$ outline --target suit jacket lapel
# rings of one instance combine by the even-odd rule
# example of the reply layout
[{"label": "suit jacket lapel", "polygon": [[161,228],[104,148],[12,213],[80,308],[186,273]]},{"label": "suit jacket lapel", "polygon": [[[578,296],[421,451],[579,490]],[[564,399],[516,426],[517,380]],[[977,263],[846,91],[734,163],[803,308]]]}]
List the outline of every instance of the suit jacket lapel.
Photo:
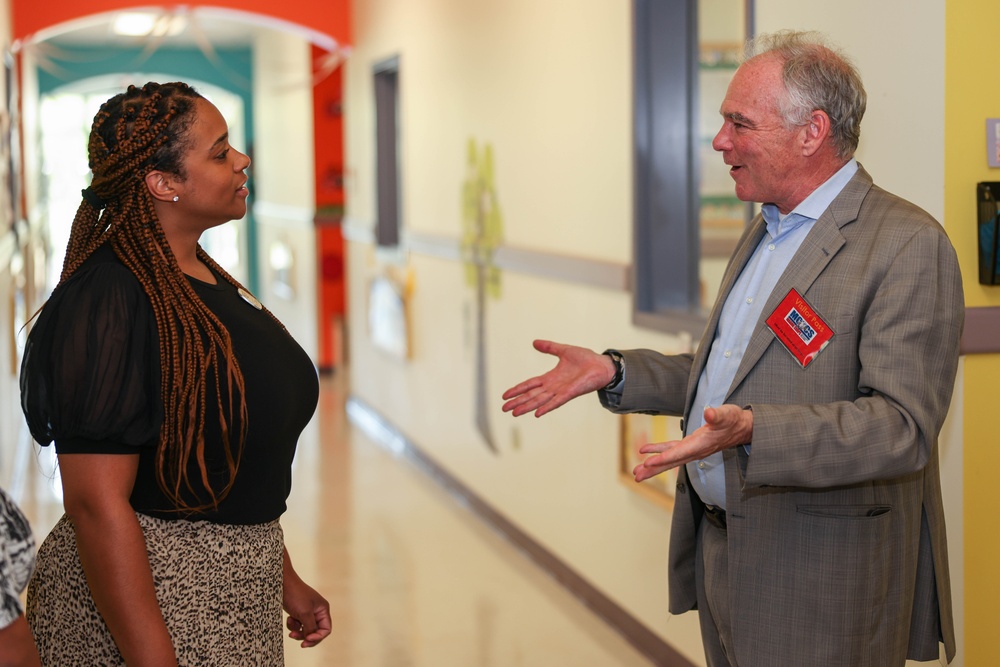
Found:
[{"label": "suit jacket lapel", "polygon": [[845,243],[841,228],[857,219],[861,205],[874,183],[869,175],[860,164],[857,172],[817,221],[775,286],[764,308],[727,395],[731,395],[756,364],[769,346],[777,339],[766,324],[766,320],[792,288],[804,295],[809,288]]},{"label": "suit jacket lapel", "polygon": [[757,214],[748,226],[740,240],[723,276],[718,297],[714,304],[696,353],[687,389],[685,416],[691,407],[702,372],[707,361],[708,353],[711,347],[726,298],[766,231],[766,224],[761,215]]}]

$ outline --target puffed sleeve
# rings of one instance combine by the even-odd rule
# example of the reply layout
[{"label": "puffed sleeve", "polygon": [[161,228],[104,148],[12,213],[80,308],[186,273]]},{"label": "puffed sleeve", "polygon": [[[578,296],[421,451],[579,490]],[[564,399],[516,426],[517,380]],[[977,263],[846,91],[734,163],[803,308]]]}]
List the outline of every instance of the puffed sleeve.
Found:
[{"label": "puffed sleeve", "polygon": [[162,418],[158,339],[151,305],[134,275],[119,262],[88,262],[74,276],[55,291],[39,315],[26,343],[20,378],[22,408],[34,439],[44,446],[54,441],[59,453],[134,453],[137,447],[155,446]]}]

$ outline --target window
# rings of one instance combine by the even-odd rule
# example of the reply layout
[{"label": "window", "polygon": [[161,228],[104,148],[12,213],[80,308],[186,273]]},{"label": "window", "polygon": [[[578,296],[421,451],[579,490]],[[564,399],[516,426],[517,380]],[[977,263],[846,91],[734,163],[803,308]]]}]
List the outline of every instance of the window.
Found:
[{"label": "window", "polygon": [[399,60],[397,56],[374,65],[374,78],[376,118],[376,154],[377,220],[375,232],[377,245],[394,247],[399,244],[400,232],[400,199],[398,145],[398,92]]},{"label": "window", "polygon": [[721,159],[711,148],[711,141],[721,122],[717,112],[735,65],[735,59],[749,30],[750,0],[633,0],[634,40],[634,204],[633,317],[636,324],[666,331],[700,333],[716,294],[726,261],[749,216],[750,207],[737,200]]}]

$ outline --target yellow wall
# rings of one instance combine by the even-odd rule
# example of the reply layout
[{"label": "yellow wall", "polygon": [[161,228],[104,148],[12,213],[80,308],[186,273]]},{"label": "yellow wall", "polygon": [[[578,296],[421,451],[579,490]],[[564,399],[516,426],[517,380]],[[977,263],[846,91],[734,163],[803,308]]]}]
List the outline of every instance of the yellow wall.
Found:
[{"label": "yellow wall", "polygon": [[[996,62],[995,31],[989,18],[996,14],[996,3],[991,0],[962,0],[947,3],[946,96],[946,216],[957,223],[948,227],[962,262],[967,305],[973,307],[1000,307],[1000,287],[981,286],[977,283],[975,183],[1000,180],[1000,170],[987,167],[985,119],[1000,117],[1000,92],[987,72]],[[964,366],[965,522],[964,564],[966,580],[971,582],[965,593],[965,656],[968,665],[984,665],[996,662],[995,630],[1000,596],[1000,579],[997,575],[997,557],[1000,552],[1000,524],[993,510],[997,499],[995,472],[1000,466],[996,390],[1000,376],[1000,354],[967,356]]]}]

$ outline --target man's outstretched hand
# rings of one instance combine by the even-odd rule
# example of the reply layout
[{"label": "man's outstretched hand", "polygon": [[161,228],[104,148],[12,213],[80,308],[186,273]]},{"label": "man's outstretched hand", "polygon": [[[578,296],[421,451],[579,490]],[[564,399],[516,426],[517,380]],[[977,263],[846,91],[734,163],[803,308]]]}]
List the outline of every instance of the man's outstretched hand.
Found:
[{"label": "man's outstretched hand", "polygon": [[528,379],[507,390],[503,395],[505,402],[502,409],[516,417],[532,411],[539,417],[559,407],[574,398],[604,387],[613,379],[615,372],[614,364],[608,356],[585,348],[536,339],[532,345],[540,352],[556,356],[559,360],[553,369],[542,375]]},{"label": "man's outstretched hand", "polygon": [[753,412],[748,409],[743,409],[736,405],[727,404],[717,407],[707,407],[704,412],[704,425],[681,440],[645,444],[638,450],[642,454],[651,454],[633,469],[635,480],[639,482],[687,463],[705,458],[721,450],[738,445],[751,443],[753,430]]}]

